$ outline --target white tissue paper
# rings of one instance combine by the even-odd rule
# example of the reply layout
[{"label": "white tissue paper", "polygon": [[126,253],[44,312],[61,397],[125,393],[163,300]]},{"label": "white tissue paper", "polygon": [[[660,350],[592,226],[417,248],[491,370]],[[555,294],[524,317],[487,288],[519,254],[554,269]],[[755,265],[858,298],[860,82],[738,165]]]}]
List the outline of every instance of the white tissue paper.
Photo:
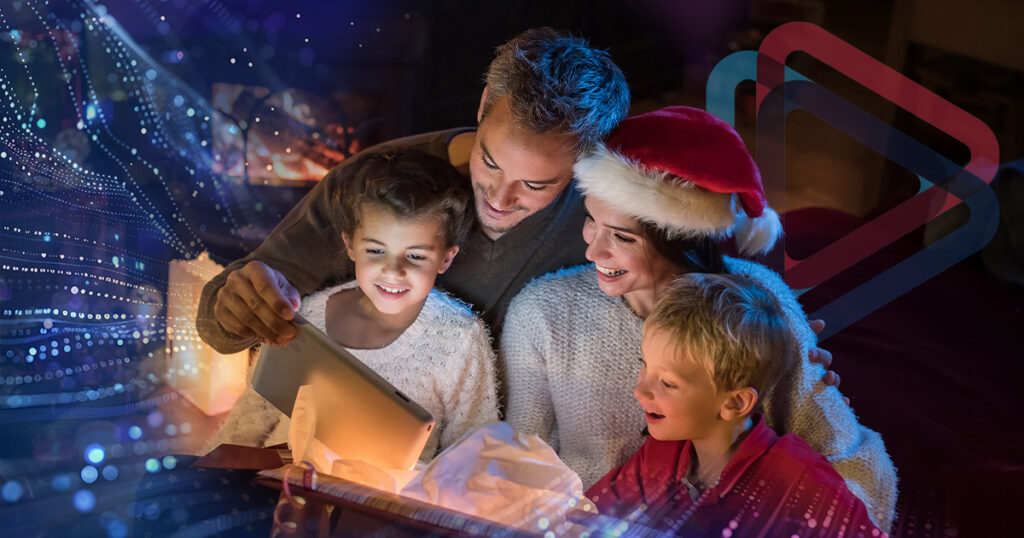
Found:
[{"label": "white tissue paper", "polygon": [[566,527],[565,515],[571,508],[596,513],[593,503],[584,496],[581,479],[559,459],[556,453],[537,436],[518,433],[505,422],[486,425],[469,433],[439,455],[401,491],[401,495],[484,518],[534,533]]},{"label": "white tissue paper", "polygon": [[486,425],[468,433],[425,466],[420,461],[414,470],[382,469],[365,462],[345,459],[334,453],[315,438],[316,412],[314,385],[304,385],[299,389],[290,424],[289,441],[294,461],[309,461],[317,471],[368,486],[535,533],[551,529],[560,534],[570,529],[564,515],[573,509],[596,513],[593,503],[584,496],[581,479],[560,460],[555,452],[537,436],[518,433],[505,422]]}]

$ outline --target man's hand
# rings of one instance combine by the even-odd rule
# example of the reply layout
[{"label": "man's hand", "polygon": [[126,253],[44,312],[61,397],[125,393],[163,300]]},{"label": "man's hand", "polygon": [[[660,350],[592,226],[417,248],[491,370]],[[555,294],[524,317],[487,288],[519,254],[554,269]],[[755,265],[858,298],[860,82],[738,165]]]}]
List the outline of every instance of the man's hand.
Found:
[{"label": "man's hand", "polygon": [[[819,348],[814,348],[809,351],[808,360],[811,362],[820,364],[826,368],[826,372],[821,380],[827,385],[838,387],[841,381],[839,375],[834,371],[829,369],[832,362],[832,354],[826,350]],[[810,320],[809,324],[812,330],[816,335],[820,335],[825,326],[824,320],[818,319],[814,320]],[[849,397],[843,396],[844,401],[849,405]]]},{"label": "man's hand", "polygon": [[215,299],[214,314],[221,326],[227,331],[243,337],[255,337],[264,342],[283,345],[295,336],[295,329],[290,322],[300,303],[300,295],[281,273],[262,262],[254,260],[229,275],[223,287],[219,290]]}]

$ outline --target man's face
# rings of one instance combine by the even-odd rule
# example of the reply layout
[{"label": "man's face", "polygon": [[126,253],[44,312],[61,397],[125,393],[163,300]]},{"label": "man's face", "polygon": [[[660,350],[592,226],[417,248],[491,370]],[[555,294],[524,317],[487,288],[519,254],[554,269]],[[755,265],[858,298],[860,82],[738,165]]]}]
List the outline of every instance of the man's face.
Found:
[{"label": "man's face", "polygon": [[533,133],[517,125],[511,115],[507,97],[499,98],[479,125],[471,154],[469,166],[478,218],[485,234],[492,239],[497,239],[529,216],[550,204],[571,181],[576,155],[574,147],[575,139],[572,135],[552,133]]}]

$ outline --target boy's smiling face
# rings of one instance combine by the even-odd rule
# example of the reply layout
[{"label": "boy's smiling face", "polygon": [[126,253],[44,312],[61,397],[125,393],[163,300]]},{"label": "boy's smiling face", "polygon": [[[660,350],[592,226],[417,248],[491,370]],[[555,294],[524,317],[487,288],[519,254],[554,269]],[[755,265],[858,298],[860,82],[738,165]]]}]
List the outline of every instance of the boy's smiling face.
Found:
[{"label": "boy's smiling face", "polygon": [[670,333],[664,329],[647,328],[642,343],[643,366],[634,390],[634,396],[646,412],[645,416],[651,436],[659,440],[690,440],[708,438],[721,423],[720,412],[730,393],[717,391],[707,369],[693,360],[678,356],[678,348],[672,343]]},{"label": "boy's smiling face", "polygon": [[366,202],[360,209],[360,224],[353,236],[344,235],[347,252],[355,264],[355,276],[361,290],[379,312],[392,315],[402,313],[413,307],[419,309],[433,286],[437,275],[447,270],[458,250],[458,246],[446,247],[439,219],[429,216],[408,219],[398,218],[390,210]]}]

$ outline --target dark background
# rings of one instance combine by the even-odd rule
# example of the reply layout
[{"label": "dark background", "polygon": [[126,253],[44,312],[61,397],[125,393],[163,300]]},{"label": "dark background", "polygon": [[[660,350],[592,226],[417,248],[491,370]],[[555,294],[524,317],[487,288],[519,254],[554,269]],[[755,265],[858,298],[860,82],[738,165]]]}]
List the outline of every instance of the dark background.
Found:
[{"label": "dark background", "polygon": [[[529,27],[548,25],[573,32],[609,52],[630,81],[634,114],[677,103],[703,107],[707,75],[723,57],[738,50],[756,50],[767,33],[785,22],[809,20],[982,120],[997,135],[1003,165],[1024,159],[1024,59],[1017,35],[1024,26],[1024,3],[1018,0],[952,1],[613,1],[335,1],[151,0],[106,3],[103,10],[116,19],[117,39],[159,68],[153,91],[156,113],[166,115],[165,139],[221,137],[226,124],[199,120],[215,108],[214,84],[261,86],[276,94],[297,90],[315,104],[312,124],[302,126],[260,108],[258,113],[289,128],[284,139],[326,169],[359,148],[400,136],[474,123],[485,71],[496,46]],[[863,423],[881,433],[899,470],[901,495],[895,536],[1014,536],[1020,529],[1016,492],[1024,482],[1021,368],[1018,335],[1024,324],[1021,175],[1008,169],[993,185],[1001,197],[1000,231],[984,253],[970,257],[823,342]],[[49,200],[77,194],[19,169],[34,159],[0,159],[3,226],[59,231],[97,241],[92,258],[124,252],[118,275],[146,283],[148,291],[131,297],[159,303],[167,301],[167,262],[207,251],[222,264],[252,250],[316,180],[278,182],[214,173],[211,146],[190,153],[184,144],[149,142],[139,134],[140,100],[116,75],[110,40],[79,25],[77,51],[88,71],[63,79],[53,43],[36,30],[43,24],[68,28],[88,6],[73,0],[65,2],[10,2],[2,12],[10,29],[23,29],[21,48],[0,28],[0,65],[13,92],[2,98],[34,103],[42,141],[56,145],[77,120],[70,84],[94,88],[112,133],[140,151],[134,158],[86,140],[88,154],[77,161],[86,169],[128,181],[180,238],[194,232],[197,244],[176,250],[151,229],[123,216],[117,192],[90,197],[89,203],[110,213],[69,211]],[[77,477],[87,442],[138,447],[127,435],[129,424],[142,425],[151,451],[183,451],[202,442],[218,419],[185,408],[193,436],[169,435],[152,413],[177,400],[159,377],[164,343],[131,342],[101,353],[100,345],[47,362],[24,363],[43,318],[10,314],[0,339],[0,369],[6,375],[40,372],[52,367],[136,358],[131,366],[95,369],[51,385],[2,385],[0,396],[79,391],[118,382],[138,388],[100,401],[4,410],[0,446],[0,481],[22,480],[29,492],[0,506],[12,527],[29,534],[70,533],[118,536],[114,519],[140,517],[133,487],[121,486],[131,464],[140,469],[149,454],[124,458],[121,480],[96,483],[97,508],[82,515],[70,508],[70,492],[52,486],[61,472]],[[797,259],[811,254],[919,192],[917,178],[818,119],[799,111],[787,119],[785,183],[767,185],[769,202],[785,217],[789,254]],[[966,147],[806,54],[796,53],[787,60],[790,67],[961,165],[969,159]],[[818,309],[962,224],[969,216],[962,208],[923,226],[800,298],[809,313]],[[0,275],[0,308],[11,309],[67,304],[84,312],[140,313],[137,307],[68,293],[77,278],[10,272]],[[84,253],[82,244],[47,242],[5,230],[0,236],[4,263],[21,263],[29,253],[58,246],[68,255]],[[755,152],[753,83],[737,88],[737,129]],[[188,120],[161,99],[178,94],[199,113]],[[146,175],[115,160],[147,162],[161,173]],[[4,139],[6,150],[31,143]]]}]

